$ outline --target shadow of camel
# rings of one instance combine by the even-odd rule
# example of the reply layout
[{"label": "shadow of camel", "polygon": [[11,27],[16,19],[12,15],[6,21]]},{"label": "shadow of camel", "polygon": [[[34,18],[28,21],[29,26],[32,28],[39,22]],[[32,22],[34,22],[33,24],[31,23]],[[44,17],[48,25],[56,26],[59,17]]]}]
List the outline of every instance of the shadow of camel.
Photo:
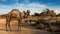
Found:
[{"label": "shadow of camel", "polygon": [[6,29],[0,29],[1,30],[6,31]]}]

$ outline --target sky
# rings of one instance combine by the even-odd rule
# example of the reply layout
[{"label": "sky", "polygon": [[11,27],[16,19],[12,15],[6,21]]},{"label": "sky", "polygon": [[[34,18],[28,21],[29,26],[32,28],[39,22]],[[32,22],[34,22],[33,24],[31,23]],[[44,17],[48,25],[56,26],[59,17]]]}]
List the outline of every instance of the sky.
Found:
[{"label": "sky", "polygon": [[42,12],[43,11],[47,8],[51,9],[49,10],[54,10],[57,14],[60,13],[60,3],[59,5],[60,1],[60,0],[0,0],[0,14],[5,14],[9,12],[13,9],[17,9],[21,11],[22,12],[28,10],[32,11],[31,12],[31,14],[38,13]]}]

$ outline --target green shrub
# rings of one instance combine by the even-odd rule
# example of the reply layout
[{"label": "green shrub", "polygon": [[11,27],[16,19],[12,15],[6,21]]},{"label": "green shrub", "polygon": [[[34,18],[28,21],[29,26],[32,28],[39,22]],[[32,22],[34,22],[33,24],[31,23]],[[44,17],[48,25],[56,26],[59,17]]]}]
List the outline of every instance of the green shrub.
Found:
[{"label": "green shrub", "polygon": [[45,25],[43,24],[39,24],[36,26],[40,29],[46,28],[45,27]]},{"label": "green shrub", "polygon": [[57,27],[55,26],[50,26],[50,29],[52,32],[57,31]]}]

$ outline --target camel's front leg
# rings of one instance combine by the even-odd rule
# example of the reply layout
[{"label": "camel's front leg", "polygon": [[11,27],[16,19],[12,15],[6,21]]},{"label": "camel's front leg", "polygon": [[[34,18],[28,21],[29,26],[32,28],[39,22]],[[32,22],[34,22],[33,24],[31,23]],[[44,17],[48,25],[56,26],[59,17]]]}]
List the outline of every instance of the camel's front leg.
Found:
[{"label": "camel's front leg", "polygon": [[[18,20],[18,30],[22,31],[21,30],[21,20]],[[20,29],[19,30],[19,28],[20,28]]]},{"label": "camel's front leg", "polygon": [[8,25],[9,21],[7,17],[6,19],[6,31],[8,31]]},{"label": "camel's front leg", "polygon": [[19,29],[19,22],[18,24],[18,31]]},{"label": "camel's front leg", "polygon": [[7,27],[7,21],[6,24],[6,32],[8,30]]}]

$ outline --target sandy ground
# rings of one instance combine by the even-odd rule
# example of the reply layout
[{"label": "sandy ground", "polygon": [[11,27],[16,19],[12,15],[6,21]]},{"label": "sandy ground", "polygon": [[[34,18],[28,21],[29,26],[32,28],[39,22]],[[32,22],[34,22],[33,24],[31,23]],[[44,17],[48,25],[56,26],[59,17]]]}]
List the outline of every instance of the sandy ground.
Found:
[{"label": "sandy ground", "polygon": [[6,23],[5,19],[0,19],[0,34],[54,34],[56,33],[52,33],[42,30],[36,29],[35,27],[31,26],[21,27],[21,31],[17,31],[17,26],[14,24],[17,24],[15,21],[11,22],[11,27],[12,31],[6,31],[5,24]]}]

